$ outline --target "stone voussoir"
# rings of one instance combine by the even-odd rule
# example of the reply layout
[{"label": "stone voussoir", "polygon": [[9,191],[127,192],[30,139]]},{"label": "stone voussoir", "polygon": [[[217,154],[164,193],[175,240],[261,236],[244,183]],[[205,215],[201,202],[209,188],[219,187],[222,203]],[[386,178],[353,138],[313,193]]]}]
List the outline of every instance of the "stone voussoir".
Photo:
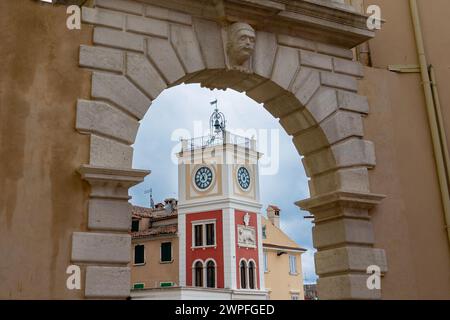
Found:
[{"label": "stone voussoir", "polygon": [[84,100],[79,100],[77,104],[77,112],[76,127],[80,132],[87,133],[94,133],[113,138],[130,144],[134,143],[139,126],[139,122],[104,102]]},{"label": "stone voussoir", "polygon": [[133,51],[144,52],[144,37],[140,35],[130,33],[101,27],[95,27],[94,30],[93,40],[94,44],[106,46],[121,49],[129,50]]},{"label": "stone voussoir", "polygon": [[92,97],[99,99],[104,99],[112,102],[123,109],[125,111],[139,120],[143,118],[151,104],[151,100],[148,98],[125,77],[124,76],[111,74],[94,72],[92,78]]},{"label": "stone voussoir", "polygon": [[82,22],[92,24],[94,25],[108,27],[122,30],[125,22],[125,15],[117,12],[113,12],[97,8],[91,8],[83,6],[82,9]]},{"label": "stone voussoir", "polygon": [[105,70],[115,72],[123,72],[123,67],[124,53],[120,50],[91,46],[80,45],[80,50],[79,65],[82,67]]}]

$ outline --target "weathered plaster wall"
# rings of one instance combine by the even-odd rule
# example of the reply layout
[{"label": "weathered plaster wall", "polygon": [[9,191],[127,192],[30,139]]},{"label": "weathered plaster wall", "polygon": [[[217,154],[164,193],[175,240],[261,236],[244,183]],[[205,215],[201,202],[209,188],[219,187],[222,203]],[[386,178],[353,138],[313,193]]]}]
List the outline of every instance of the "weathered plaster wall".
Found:
[{"label": "weathered plaster wall", "polygon": [[92,36],[91,28],[84,25],[82,31],[69,31],[66,27],[66,8],[42,5],[30,0],[0,1],[0,168],[0,299],[11,298],[80,298],[84,291],[69,291],[65,288],[67,267],[70,263],[71,238],[73,231],[84,230],[87,220],[85,206],[89,188],[74,171],[79,165],[88,161],[89,143],[88,137],[75,132],[75,110],[77,98],[82,97],[88,98],[90,93],[90,78],[88,72],[78,67],[79,43],[90,43]]},{"label": "weathered plaster wall", "polygon": [[[450,251],[445,229],[445,224],[423,91],[419,74],[397,74],[387,71],[388,65],[411,64],[418,63],[409,5],[409,1],[369,0],[364,4],[379,4],[382,10],[383,18],[387,20],[382,29],[370,43],[373,64],[374,68],[365,68],[365,78],[360,84],[360,93],[368,96],[371,107],[370,115],[365,122],[366,136],[376,144],[377,166],[371,173],[371,187],[373,192],[386,194],[387,198],[373,211],[376,246],[385,248],[390,269],[383,282],[383,298],[437,299],[450,298]],[[420,1],[418,2],[428,60],[436,69],[441,104],[448,137],[450,132],[450,91],[446,88],[450,74],[449,61],[450,45],[448,19],[447,14],[450,9],[450,2],[444,0]]]},{"label": "weathered plaster wall", "polygon": [[385,248],[389,267],[389,271],[383,281],[383,298],[425,299],[440,298],[450,298],[450,254],[444,226],[445,224],[427,120],[426,110],[423,101],[423,96],[417,75],[398,75],[385,70],[366,68],[366,78],[361,82],[361,92],[368,96],[372,111],[364,123],[368,138],[375,142],[378,166],[370,173],[372,191],[386,194],[387,198],[372,212],[375,230],[376,246]]}]

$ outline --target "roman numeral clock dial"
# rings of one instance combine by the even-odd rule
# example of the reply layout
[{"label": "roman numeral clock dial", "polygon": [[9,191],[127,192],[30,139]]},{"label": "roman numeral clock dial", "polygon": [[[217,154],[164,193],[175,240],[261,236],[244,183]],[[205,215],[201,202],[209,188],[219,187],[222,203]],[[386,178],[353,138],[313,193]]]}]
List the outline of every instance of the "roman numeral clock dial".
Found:
[{"label": "roman numeral clock dial", "polygon": [[202,190],[204,190],[208,188],[211,184],[213,179],[213,174],[210,168],[206,167],[202,167],[197,170],[197,171],[195,175],[195,183],[198,188]]}]

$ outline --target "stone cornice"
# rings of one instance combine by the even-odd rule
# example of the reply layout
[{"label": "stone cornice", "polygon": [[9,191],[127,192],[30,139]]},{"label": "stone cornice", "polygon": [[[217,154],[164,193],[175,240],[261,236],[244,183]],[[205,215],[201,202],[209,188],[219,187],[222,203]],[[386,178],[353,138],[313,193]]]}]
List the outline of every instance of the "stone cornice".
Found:
[{"label": "stone cornice", "polygon": [[352,48],[374,37],[374,32],[367,29],[367,17],[352,10],[350,6],[321,0],[299,0],[295,1],[281,0],[161,0],[141,0],[147,3],[183,11],[194,16],[215,20],[223,24],[239,21],[246,21],[260,30],[301,37],[307,39],[348,48]]},{"label": "stone cornice", "polygon": [[314,212],[325,210],[336,206],[357,208],[362,209],[371,209],[382,201],[386,197],[383,195],[368,193],[364,193],[345,191],[338,191],[330,193],[308,199],[299,201],[294,204],[298,205],[301,209],[309,211],[314,214]]},{"label": "stone cornice", "polygon": [[81,175],[83,180],[88,181],[91,185],[101,183],[113,183],[119,185],[120,187],[124,187],[128,188],[137,184],[143,181],[145,177],[151,173],[151,171],[144,170],[128,169],[119,169],[103,167],[87,165],[82,165],[78,171]]}]

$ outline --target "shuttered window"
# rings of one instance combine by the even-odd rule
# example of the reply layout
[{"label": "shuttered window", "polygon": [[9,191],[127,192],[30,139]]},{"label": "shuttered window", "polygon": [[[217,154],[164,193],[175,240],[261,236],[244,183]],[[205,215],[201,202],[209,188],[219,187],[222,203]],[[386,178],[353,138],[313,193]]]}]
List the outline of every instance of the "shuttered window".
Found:
[{"label": "shuttered window", "polygon": [[144,245],[136,245],[134,248],[134,264],[144,264],[145,262],[145,249]]},{"label": "shuttered window", "polygon": [[164,242],[166,243],[161,243],[161,262],[171,262],[172,260],[172,246],[171,242]]},{"label": "shuttered window", "polygon": [[131,230],[132,232],[136,232],[139,231],[139,220],[132,220],[132,225]]}]

